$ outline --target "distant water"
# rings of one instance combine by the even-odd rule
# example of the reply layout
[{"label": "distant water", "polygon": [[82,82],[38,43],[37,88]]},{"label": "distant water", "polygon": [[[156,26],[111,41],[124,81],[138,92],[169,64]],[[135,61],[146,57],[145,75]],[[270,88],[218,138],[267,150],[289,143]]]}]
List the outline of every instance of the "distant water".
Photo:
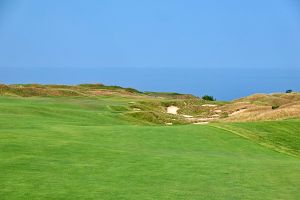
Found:
[{"label": "distant water", "polygon": [[9,84],[16,83],[70,84],[89,83],[103,83],[109,85],[119,85],[125,87],[132,87],[144,91],[170,91],[182,93],[189,93],[198,96],[206,94],[215,96],[218,100],[229,100],[249,95],[255,93],[262,93],[283,92],[288,89],[296,91],[300,91],[300,69],[252,69],[231,69],[227,70],[213,69],[177,69],[165,68],[161,69],[155,68],[149,68],[145,69],[137,68],[113,68],[91,69],[42,68],[21,69],[13,68],[0,68],[0,82]]}]

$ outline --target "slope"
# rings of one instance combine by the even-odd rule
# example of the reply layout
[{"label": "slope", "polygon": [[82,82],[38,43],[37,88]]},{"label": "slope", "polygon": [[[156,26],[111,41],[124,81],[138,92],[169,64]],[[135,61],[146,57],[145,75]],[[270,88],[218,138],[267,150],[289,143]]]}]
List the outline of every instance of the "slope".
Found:
[{"label": "slope", "polygon": [[0,97],[0,194],[2,199],[151,199],[283,199],[299,199],[300,169],[300,159],[286,154],[277,152],[259,145],[254,141],[243,138],[225,130],[207,125],[149,126],[122,115],[130,106],[131,99],[113,97],[81,98],[76,97],[56,98],[35,97],[31,98],[11,97]]}]

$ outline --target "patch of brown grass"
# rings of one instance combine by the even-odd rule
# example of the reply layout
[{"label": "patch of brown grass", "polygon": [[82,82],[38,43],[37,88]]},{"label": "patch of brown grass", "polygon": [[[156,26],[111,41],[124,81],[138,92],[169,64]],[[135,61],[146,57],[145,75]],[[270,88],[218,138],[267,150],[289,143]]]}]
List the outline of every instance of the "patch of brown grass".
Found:
[{"label": "patch of brown grass", "polygon": [[300,117],[300,105],[293,105],[291,106],[287,106],[280,108],[274,110],[269,108],[265,107],[258,106],[258,107],[247,110],[236,115],[231,116],[223,120],[226,121],[256,121],[273,120],[284,119]]}]

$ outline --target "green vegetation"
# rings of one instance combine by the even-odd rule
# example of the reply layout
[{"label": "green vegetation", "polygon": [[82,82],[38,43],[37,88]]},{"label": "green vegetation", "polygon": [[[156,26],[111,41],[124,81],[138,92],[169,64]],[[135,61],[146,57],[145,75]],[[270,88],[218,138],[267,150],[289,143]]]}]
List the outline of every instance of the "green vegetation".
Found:
[{"label": "green vegetation", "polygon": [[188,111],[194,104],[200,108],[203,100],[186,100],[154,99],[134,96],[130,97],[101,95],[96,96],[28,97],[0,97],[0,195],[1,199],[140,199],[240,199],[270,200],[277,199],[299,199],[300,171],[299,145],[300,121],[296,119],[283,121],[247,123],[213,123],[209,125],[182,125],[168,126],[154,125],[167,122],[176,116],[164,114],[164,106],[176,104],[184,106]]},{"label": "green vegetation", "polygon": [[179,99],[196,99],[198,98],[190,94],[183,94],[172,92],[144,92],[144,94],[148,95],[148,96],[164,98]]},{"label": "green vegetation", "polygon": [[216,100],[213,96],[205,95],[203,96],[202,97],[203,100],[212,101],[216,101]]},{"label": "green vegetation", "polygon": [[101,89],[116,90],[121,89],[122,91],[122,89],[129,92],[134,93],[143,93],[133,88],[125,88],[118,86],[107,86],[103,84],[99,83],[96,84],[82,84],[78,85],[81,87],[85,87],[91,89]]},{"label": "green vegetation", "polygon": [[274,110],[280,107],[279,105],[272,105],[272,109]]},{"label": "green vegetation", "polygon": [[251,140],[280,152],[288,153],[289,154],[300,157],[300,119],[293,119],[295,120],[273,121],[257,122],[231,123],[221,124],[217,124],[218,127],[221,127],[226,129]]},{"label": "green vegetation", "polygon": [[30,84],[20,84],[8,85],[0,84],[0,95],[11,96],[17,96],[28,97],[37,96],[50,97],[57,96],[55,97],[70,96],[96,96],[100,94],[106,94],[104,93],[114,94],[131,95],[133,94],[138,95],[142,95],[142,92],[132,88],[123,88],[119,86],[108,86],[101,84],[82,84],[73,86],[63,85],[52,85]]}]

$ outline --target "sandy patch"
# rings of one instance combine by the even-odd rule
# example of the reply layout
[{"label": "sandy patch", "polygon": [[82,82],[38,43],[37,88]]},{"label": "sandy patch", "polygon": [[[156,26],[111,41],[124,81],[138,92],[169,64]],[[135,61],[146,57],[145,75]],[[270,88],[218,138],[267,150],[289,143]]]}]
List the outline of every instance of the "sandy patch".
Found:
[{"label": "sandy patch", "polygon": [[201,106],[206,107],[216,107],[218,105],[210,104],[204,104]]},{"label": "sandy patch", "polygon": [[208,121],[216,119],[211,117],[209,118],[196,118],[197,121],[205,122]]},{"label": "sandy patch", "polygon": [[193,118],[193,116],[189,115],[182,115],[183,117],[188,118]]},{"label": "sandy patch", "polygon": [[179,111],[179,108],[175,106],[171,106],[167,107],[167,113],[171,114],[175,114],[176,116],[178,109]]},{"label": "sandy patch", "polygon": [[210,117],[208,118],[186,118],[187,120],[188,121],[192,123],[205,122],[216,120],[218,118],[214,118]]}]

